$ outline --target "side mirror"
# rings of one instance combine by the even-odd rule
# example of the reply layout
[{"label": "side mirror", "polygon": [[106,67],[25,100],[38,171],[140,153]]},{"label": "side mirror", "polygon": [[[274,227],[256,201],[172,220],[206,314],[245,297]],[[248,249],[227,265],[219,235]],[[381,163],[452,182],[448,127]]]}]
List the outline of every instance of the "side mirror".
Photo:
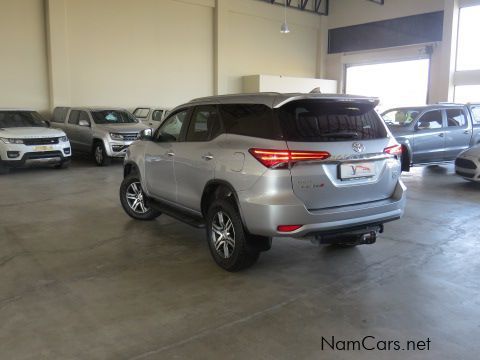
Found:
[{"label": "side mirror", "polygon": [[152,140],[153,136],[153,132],[151,128],[147,128],[149,129],[145,129],[140,132],[139,137],[140,140],[145,140],[147,141]]},{"label": "side mirror", "polygon": [[84,120],[80,120],[78,124],[79,126],[86,127],[90,127],[90,123],[88,121]]}]

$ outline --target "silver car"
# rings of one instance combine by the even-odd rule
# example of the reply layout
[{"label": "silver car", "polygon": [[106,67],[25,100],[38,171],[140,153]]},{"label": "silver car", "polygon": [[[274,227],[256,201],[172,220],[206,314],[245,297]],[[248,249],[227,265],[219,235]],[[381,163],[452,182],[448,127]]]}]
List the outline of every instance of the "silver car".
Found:
[{"label": "silver car", "polygon": [[147,129],[148,127],[140,122],[130,113],[123,109],[101,108],[79,108],[55,107],[51,123],[52,127],[58,128],[64,131],[68,136],[70,140],[73,152],[84,152],[92,154],[97,165],[104,166],[110,163],[112,158],[123,158],[129,146],[138,138],[140,131]]},{"label": "silver car", "polygon": [[194,100],[173,110],[153,135],[148,130],[128,149],[124,164],[124,178],[120,190],[121,203],[127,214],[136,219],[151,220],[164,213],[197,227],[206,227],[209,246],[214,260],[227,271],[238,271],[251,265],[259,258],[259,252],[270,249],[272,237],[289,237],[310,239],[322,244],[356,245],[375,242],[377,234],[383,231],[383,223],[401,218],[405,204],[406,189],[400,178],[400,164],[401,148],[374,109],[378,101],[372,98],[314,94],[289,94],[266,93],[262,94],[218,96]]},{"label": "silver car", "polygon": [[403,147],[402,170],[409,171],[410,167],[416,165],[434,164],[454,161],[458,154],[476,144],[480,144],[480,123],[474,116],[477,106],[473,105],[451,104],[446,103],[416,107],[406,107],[387,110],[382,115],[391,132]]}]

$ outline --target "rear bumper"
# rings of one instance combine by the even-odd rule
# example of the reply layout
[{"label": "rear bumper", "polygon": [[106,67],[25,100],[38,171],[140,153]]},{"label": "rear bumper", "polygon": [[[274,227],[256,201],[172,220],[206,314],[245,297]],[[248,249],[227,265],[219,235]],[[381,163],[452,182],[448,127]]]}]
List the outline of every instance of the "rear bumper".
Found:
[{"label": "rear bumper", "polygon": [[[270,205],[265,197],[240,199],[240,207],[243,220],[249,232],[256,235],[282,237],[291,237],[298,238],[314,236],[335,231],[341,232],[347,229],[381,224],[398,219],[403,215],[406,201],[406,186],[399,180],[392,196],[384,200],[348,206],[344,206],[311,211],[307,210],[304,205],[292,192],[291,196],[284,197],[281,204]],[[277,232],[278,225],[303,225],[300,229],[287,233]]]}]

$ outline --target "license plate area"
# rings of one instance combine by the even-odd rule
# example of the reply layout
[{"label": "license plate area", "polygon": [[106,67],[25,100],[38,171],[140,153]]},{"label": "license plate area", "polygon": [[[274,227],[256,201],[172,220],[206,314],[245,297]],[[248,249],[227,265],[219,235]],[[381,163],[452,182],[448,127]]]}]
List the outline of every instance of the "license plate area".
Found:
[{"label": "license plate area", "polygon": [[36,152],[51,151],[53,150],[53,147],[51,146],[46,145],[42,145],[40,146],[36,146],[33,148]]},{"label": "license plate area", "polygon": [[345,180],[349,180],[374,177],[376,174],[376,167],[374,162],[354,162],[350,163],[343,163],[338,166],[338,175],[339,179],[343,181]]}]

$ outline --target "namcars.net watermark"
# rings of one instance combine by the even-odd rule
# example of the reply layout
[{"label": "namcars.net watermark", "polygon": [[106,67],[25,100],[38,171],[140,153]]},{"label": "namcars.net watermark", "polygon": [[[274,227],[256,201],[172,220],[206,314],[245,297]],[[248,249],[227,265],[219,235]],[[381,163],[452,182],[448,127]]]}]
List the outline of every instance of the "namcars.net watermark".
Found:
[{"label": "namcars.net watermark", "polygon": [[406,341],[387,339],[380,339],[374,336],[365,336],[360,339],[350,340],[336,338],[335,336],[325,337],[322,336],[321,341],[321,350],[342,351],[419,351],[430,351],[431,339],[429,338],[422,340],[404,340]]}]

